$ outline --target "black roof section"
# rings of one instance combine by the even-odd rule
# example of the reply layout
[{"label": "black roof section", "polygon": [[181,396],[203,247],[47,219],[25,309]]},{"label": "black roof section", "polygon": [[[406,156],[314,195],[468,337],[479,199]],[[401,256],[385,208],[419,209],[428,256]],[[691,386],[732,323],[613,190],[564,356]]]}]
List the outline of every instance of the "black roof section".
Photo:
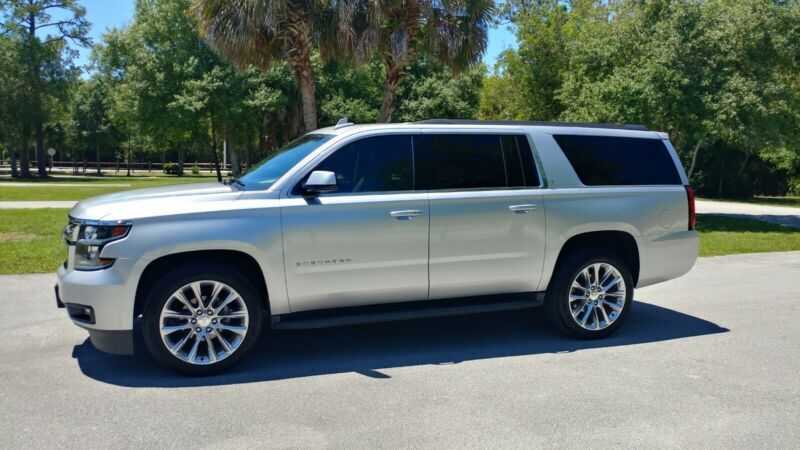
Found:
[{"label": "black roof section", "polygon": [[492,120],[473,120],[451,119],[430,119],[415,122],[416,124],[435,125],[500,125],[523,126],[539,126],[562,127],[573,127],[626,130],[645,131],[651,131],[643,125],[608,124],[580,122],[556,122],[534,121],[514,121]]}]

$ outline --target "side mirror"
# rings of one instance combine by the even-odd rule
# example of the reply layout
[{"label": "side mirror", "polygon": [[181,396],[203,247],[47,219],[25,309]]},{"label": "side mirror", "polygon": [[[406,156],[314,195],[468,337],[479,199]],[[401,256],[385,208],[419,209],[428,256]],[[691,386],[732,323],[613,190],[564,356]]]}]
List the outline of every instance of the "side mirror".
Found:
[{"label": "side mirror", "polygon": [[322,193],[337,191],[336,177],[334,172],[317,170],[311,173],[303,186],[305,193],[312,195],[316,195]]}]

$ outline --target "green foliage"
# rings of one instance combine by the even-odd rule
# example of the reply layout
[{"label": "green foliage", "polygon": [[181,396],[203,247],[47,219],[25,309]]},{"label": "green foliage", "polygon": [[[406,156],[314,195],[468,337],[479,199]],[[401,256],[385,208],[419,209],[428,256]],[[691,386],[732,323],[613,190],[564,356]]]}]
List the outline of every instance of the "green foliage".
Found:
[{"label": "green foliage", "polygon": [[86,35],[89,25],[84,18],[85,10],[73,0],[8,0],[0,3],[0,48],[3,53],[0,72],[0,81],[4,86],[0,103],[5,104],[0,109],[0,134],[10,152],[20,154],[21,176],[28,176],[29,148],[35,145],[35,157],[38,163],[38,176],[47,177],[45,145],[48,121],[54,120],[67,101],[70,84],[77,78],[77,70],[70,64],[76,52],[67,46],[67,41],[82,45],[89,45]]},{"label": "green foliage", "polygon": [[194,175],[199,175],[200,171],[199,167],[195,165],[191,167],[191,173]]},{"label": "green foliage", "polygon": [[516,79],[510,76],[500,75],[485,77],[479,95],[478,118],[485,120],[531,120],[532,117],[536,117],[531,110],[530,106],[526,101],[526,96],[522,95],[517,88],[519,85]]},{"label": "green foliage", "polygon": [[[797,64],[800,53],[800,2],[767,2],[762,0],[650,1],[595,2],[580,0],[568,2],[552,0],[514,0],[508,4],[504,12],[516,25],[519,49],[504,53],[496,74],[486,82],[480,110],[482,118],[518,118],[643,124],[669,133],[685,164],[693,184],[706,194],[745,196],[755,192],[771,193],[792,186],[799,175],[793,161],[800,150],[796,124],[800,116],[800,71]],[[517,98],[501,95],[507,87],[515,87]],[[767,183],[758,179],[768,175]]]},{"label": "green foliage", "polygon": [[[109,94],[107,85],[98,80],[92,80],[85,82],[79,82],[74,92],[70,114],[70,120],[68,124],[69,136],[73,148],[82,150],[80,157],[76,154],[76,160],[113,160],[114,154],[110,151],[119,145],[119,134],[115,127],[110,115],[110,102],[112,98]],[[104,154],[99,153],[101,149],[105,150]]]},{"label": "green foliage", "polygon": [[[460,118],[471,119],[476,118],[479,99],[480,86],[484,78],[485,66],[477,66],[458,76],[454,75],[451,69],[437,63],[431,63],[426,57],[420,57],[407,69],[404,83],[399,86],[397,93],[399,101],[393,116],[396,122],[413,121],[432,118]],[[356,123],[368,123],[377,121],[383,97],[383,66],[376,60],[355,69],[336,62],[326,62],[320,70],[319,89],[321,116],[321,125],[334,125],[340,118],[345,117]]]},{"label": "green foliage", "polygon": [[398,90],[398,96],[401,100],[395,112],[394,117],[397,122],[415,121],[432,118],[472,119],[476,118],[478,107],[480,91],[486,69],[484,65],[479,65],[458,76],[454,75],[451,69],[429,61],[424,58],[420,58],[408,69],[405,81]]},{"label": "green foliage", "polygon": [[383,73],[382,65],[376,60],[355,69],[338,61],[327,61],[320,67],[317,87],[321,112],[320,119],[320,126],[334,125],[340,118],[345,117],[355,123],[368,123],[377,121],[381,102]]},{"label": "green foliage", "polygon": [[168,162],[169,163],[164,163],[162,169],[163,173],[170,175],[179,175],[180,173],[180,167],[179,165],[174,163]]}]

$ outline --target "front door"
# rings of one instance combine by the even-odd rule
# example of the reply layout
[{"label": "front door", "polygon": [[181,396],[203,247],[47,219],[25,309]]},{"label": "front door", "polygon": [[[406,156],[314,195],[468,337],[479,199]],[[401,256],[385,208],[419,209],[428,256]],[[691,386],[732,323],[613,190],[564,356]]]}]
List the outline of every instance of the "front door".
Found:
[{"label": "front door", "polygon": [[481,295],[528,292],[536,291],[541,277],[544,254],[545,218],[539,179],[531,150],[525,135],[448,134],[426,133],[415,138],[415,154],[421,184],[429,189],[430,221],[429,299],[439,299]]},{"label": "front door", "polygon": [[429,210],[427,192],[414,190],[413,148],[410,135],[387,135],[363,138],[340,147],[312,170],[333,171],[336,175],[338,191],[313,198],[303,198],[299,186],[283,201],[282,220],[287,288],[292,311],[299,311],[427,299],[428,284],[428,242]]}]

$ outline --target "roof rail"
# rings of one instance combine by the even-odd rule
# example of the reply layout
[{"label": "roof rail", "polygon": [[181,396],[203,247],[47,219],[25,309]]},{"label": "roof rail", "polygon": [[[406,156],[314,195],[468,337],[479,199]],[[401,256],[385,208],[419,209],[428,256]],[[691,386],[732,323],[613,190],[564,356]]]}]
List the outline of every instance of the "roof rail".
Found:
[{"label": "roof rail", "polygon": [[343,117],[338,120],[338,121],[334,127],[334,129],[337,129],[346,127],[354,125],[354,123],[349,122],[349,121],[347,117]]},{"label": "roof rail", "polygon": [[613,129],[644,131],[651,131],[643,125],[609,124],[581,122],[557,122],[535,121],[516,121],[494,120],[474,120],[452,119],[429,119],[415,122],[416,124],[437,125],[500,125],[523,126],[538,126],[561,127],[575,127],[590,128]]}]

